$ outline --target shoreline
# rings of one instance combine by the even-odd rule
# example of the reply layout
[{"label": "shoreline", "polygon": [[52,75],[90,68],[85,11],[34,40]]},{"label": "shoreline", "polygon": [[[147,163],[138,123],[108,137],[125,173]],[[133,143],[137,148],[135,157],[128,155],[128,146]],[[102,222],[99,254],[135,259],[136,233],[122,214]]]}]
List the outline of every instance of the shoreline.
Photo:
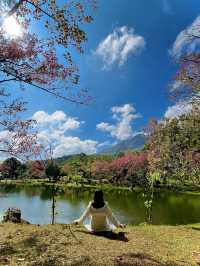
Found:
[{"label": "shoreline", "polygon": [[[55,184],[55,183],[47,181],[48,180],[32,180],[29,179],[25,180],[0,180],[0,185],[11,187],[14,186],[31,186],[36,187],[43,186],[50,187],[54,185],[59,188],[62,188],[63,190],[72,189],[90,190],[93,191],[100,188],[104,190],[105,191],[117,191],[138,192],[142,192],[145,188],[136,186],[138,187],[125,186],[109,184],[83,184],[67,183],[69,184],[59,182]],[[154,187],[154,192],[164,192],[181,193],[195,195],[200,195],[200,186],[188,185],[170,184],[166,184],[168,185],[162,185]]]}]

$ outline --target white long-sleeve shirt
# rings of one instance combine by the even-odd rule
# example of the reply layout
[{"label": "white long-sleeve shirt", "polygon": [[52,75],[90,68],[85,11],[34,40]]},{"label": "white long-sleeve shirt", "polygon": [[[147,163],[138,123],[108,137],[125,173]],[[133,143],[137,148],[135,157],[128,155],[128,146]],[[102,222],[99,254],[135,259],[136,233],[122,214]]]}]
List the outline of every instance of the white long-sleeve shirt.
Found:
[{"label": "white long-sleeve shirt", "polygon": [[74,221],[80,224],[82,224],[85,219],[90,215],[91,217],[91,230],[94,231],[107,231],[111,230],[111,227],[109,223],[110,221],[114,226],[119,227],[120,223],[119,222],[113,214],[107,202],[105,202],[105,204],[103,207],[99,208],[95,208],[92,206],[92,202],[89,202],[89,203],[86,209],[78,220]]}]

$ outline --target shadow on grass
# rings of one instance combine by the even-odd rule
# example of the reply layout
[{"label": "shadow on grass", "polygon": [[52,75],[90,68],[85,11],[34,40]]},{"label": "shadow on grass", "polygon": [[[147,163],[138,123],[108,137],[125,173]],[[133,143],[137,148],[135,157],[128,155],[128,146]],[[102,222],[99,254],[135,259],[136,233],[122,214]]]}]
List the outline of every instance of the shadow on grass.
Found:
[{"label": "shadow on grass", "polygon": [[0,255],[4,255],[2,256],[7,255],[11,255],[17,252],[15,250],[10,244],[6,243],[2,245],[0,245]]},{"label": "shadow on grass", "polygon": [[59,265],[68,266],[94,266],[90,260],[90,258],[86,256],[82,256],[72,260],[70,259],[57,257],[49,258],[43,261],[37,263],[37,266],[61,266]]},{"label": "shadow on grass", "polygon": [[34,234],[29,237],[23,240],[22,243],[25,247],[32,247],[37,245],[38,243],[37,236],[38,235]]},{"label": "shadow on grass", "polygon": [[12,246],[11,247],[9,243],[4,243],[6,244],[0,244],[0,265],[9,265],[10,261],[9,257],[16,253],[16,251]]},{"label": "shadow on grass", "polygon": [[117,232],[119,233],[113,232],[107,232],[109,231],[101,232],[89,232],[81,230],[77,230],[77,232],[85,233],[86,234],[93,235],[99,237],[103,237],[111,240],[115,240],[120,241],[127,242],[129,241],[127,237],[125,236],[126,232]]},{"label": "shadow on grass", "polygon": [[177,262],[168,261],[164,263],[157,260],[151,257],[150,255],[142,253],[126,253],[128,254],[123,254],[119,256],[116,257],[114,263],[115,266],[176,266],[185,265],[187,264],[183,264],[183,262],[180,264],[175,263]]},{"label": "shadow on grass", "polygon": [[35,250],[35,252],[39,255],[43,253],[47,250],[47,245],[43,243],[40,243],[37,238],[38,238],[38,235],[36,234],[34,234],[21,241],[21,244],[26,248],[30,248],[32,251]]},{"label": "shadow on grass", "polygon": [[200,227],[191,227],[193,230],[200,231]]}]

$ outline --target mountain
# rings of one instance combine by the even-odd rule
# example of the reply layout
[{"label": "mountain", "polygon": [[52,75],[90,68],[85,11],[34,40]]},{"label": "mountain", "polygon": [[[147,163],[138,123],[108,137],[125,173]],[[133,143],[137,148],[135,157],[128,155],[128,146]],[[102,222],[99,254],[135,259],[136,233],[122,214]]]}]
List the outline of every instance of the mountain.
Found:
[{"label": "mountain", "polygon": [[147,136],[141,133],[142,134],[138,134],[131,138],[127,140],[122,141],[114,145],[108,147],[104,149],[99,153],[103,154],[114,154],[128,150],[133,149],[135,150],[142,149],[147,142]]},{"label": "mountain", "polygon": [[[114,145],[111,145],[101,150],[96,156],[105,155],[110,155],[129,150],[138,150],[143,148],[148,139],[147,140],[147,136],[141,133],[142,134],[138,134],[128,140],[122,141]],[[86,154],[82,153],[79,154],[67,155],[57,158],[56,157],[56,162],[61,165],[65,164],[67,161],[76,159],[81,159],[85,158]]]},{"label": "mountain", "polygon": [[65,162],[73,159],[75,158],[80,159],[81,159],[85,158],[87,155],[83,153],[81,153],[79,154],[65,155],[61,157],[58,157],[55,159],[57,163],[63,165],[61,164],[67,163]]}]

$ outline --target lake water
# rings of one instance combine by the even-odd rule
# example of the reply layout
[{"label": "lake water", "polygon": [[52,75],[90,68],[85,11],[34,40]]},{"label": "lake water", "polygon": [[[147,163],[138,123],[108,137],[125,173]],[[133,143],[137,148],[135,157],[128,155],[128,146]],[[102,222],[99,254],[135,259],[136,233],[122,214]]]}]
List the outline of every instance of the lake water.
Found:
[{"label": "lake water", "polygon": [[[34,224],[48,224],[51,220],[51,194],[49,188],[45,187],[22,187],[8,186],[10,187],[0,186],[0,215],[1,217],[8,207],[16,207],[21,209],[23,218]],[[155,193],[153,209],[153,224],[169,224],[173,225],[178,224],[183,224],[200,222],[200,196],[178,193],[160,191]],[[146,212],[145,208],[144,208],[142,192],[131,192],[114,191],[105,193],[105,200],[108,201],[114,213],[122,223],[136,224],[145,222]],[[56,223],[70,223],[75,219],[79,217],[93,196],[93,192],[89,191],[77,190],[68,190],[60,192],[57,197],[56,206]]]}]

